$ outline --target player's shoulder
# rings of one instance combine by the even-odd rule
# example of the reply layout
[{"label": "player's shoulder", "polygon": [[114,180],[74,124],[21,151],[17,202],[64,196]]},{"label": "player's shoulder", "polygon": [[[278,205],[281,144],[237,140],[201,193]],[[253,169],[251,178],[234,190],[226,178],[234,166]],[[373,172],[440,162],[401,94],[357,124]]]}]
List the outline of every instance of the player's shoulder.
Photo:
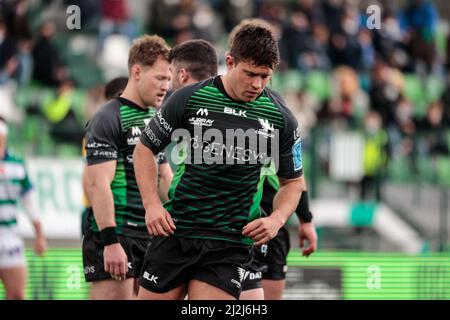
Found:
[{"label": "player's shoulder", "polygon": [[23,165],[25,164],[25,160],[24,156],[21,155],[10,151],[9,149],[8,152],[6,154],[5,159],[7,162]]},{"label": "player's shoulder", "polygon": [[282,115],[285,120],[285,121],[289,122],[296,121],[296,118],[288,107],[285,101],[281,95],[276,91],[266,87],[264,90],[265,95],[271,100],[278,109]]},{"label": "player's shoulder", "polygon": [[170,99],[175,100],[179,99],[186,100],[190,98],[194,93],[207,86],[211,85],[214,81],[214,77],[205,80],[184,86],[184,87],[174,91],[171,96]]},{"label": "player's shoulder", "polygon": [[98,118],[106,118],[106,119],[119,115],[120,111],[120,108],[122,104],[119,99],[115,98],[104,103],[93,116],[93,119]]},{"label": "player's shoulder", "polygon": [[114,123],[120,124],[120,112],[121,102],[116,98],[108,101],[100,107],[97,111],[87,123],[85,128],[90,128],[97,127],[100,123],[102,126],[109,125],[114,125]]},{"label": "player's shoulder", "polygon": [[276,91],[270,88],[267,88],[267,86],[264,90],[265,95],[279,108],[282,109],[287,109],[286,103],[285,102],[282,96]]}]

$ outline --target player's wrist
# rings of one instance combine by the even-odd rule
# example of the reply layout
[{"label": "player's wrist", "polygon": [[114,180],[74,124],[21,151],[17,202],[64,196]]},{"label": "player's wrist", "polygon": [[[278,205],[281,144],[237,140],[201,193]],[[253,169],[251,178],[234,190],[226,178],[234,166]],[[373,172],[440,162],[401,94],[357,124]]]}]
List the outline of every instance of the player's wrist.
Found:
[{"label": "player's wrist", "polygon": [[158,194],[155,195],[157,196],[153,196],[147,200],[144,200],[143,202],[143,206],[146,212],[152,211],[157,207],[163,207],[163,205]]},{"label": "player's wrist", "polygon": [[296,213],[299,219],[300,223],[305,224],[303,223],[308,223],[312,222],[313,218],[313,216],[310,210],[309,205],[309,200],[308,193],[305,189],[305,191],[303,191],[297,208]]},{"label": "player's wrist", "polygon": [[100,237],[102,241],[104,246],[106,246],[114,244],[119,243],[117,232],[117,228],[115,227],[106,227],[100,231]]},{"label": "player's wrist", "polygon": [[287,221],[285,217],[283,217],[280,210],[276,210],[272,212],[272,214],[267,218],[271,218],[275,221],[279,228],[280,228],[285,225]]}]

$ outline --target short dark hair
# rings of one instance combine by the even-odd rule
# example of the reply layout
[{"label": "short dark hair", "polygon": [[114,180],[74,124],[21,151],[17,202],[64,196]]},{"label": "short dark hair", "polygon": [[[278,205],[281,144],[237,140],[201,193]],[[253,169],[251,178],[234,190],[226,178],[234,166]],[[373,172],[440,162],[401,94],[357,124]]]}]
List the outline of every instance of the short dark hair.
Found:
[{"label": "short dark hair", "polygon": [[168,57],[170,49],[165,40],[157,35],[145,35],[134,40],[129,52],[128,65],[130,71],[133,64],[138,64],[144,67],[151,67],[159,57],[168,61]]},{"label": "short dark hair", "polygon": [[258,66],[266,66],[274,69],[278,64],[280,60],[278,45],[273,31],[268,22],[260,19],[250,19],[244,21],[236,26],[231,32],[229,37],[230,53],[234,58],[236,63],[242,61],[246,61]]},{"label": "short dark hair", "polygon": [[110,81],[105,85],[104,94],[106,100],[110,100],[117,97],[118,96],[122,93],[126,86],[128,82],[128,78],[126,77],[117,77],[119,78],[115,78]]},{"label": "short dark hair", "polygon": [[177,45],[171,49],[169,56],[169,62],[176,64],[178,68],[186,68],[191,74],[193,78],[200,81],[217,75],[218,69],[218,61],[216,52],[213,46],[208,41],[200,39],[195,39],[193,40],[189,40]]}]

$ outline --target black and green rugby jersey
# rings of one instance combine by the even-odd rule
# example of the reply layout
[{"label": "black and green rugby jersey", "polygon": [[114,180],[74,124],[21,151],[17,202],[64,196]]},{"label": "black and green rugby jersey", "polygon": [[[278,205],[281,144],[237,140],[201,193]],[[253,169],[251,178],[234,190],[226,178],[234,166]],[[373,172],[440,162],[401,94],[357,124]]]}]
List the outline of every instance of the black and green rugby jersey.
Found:
[{"label": "black and green rugby jersey", "polygon": [[[85,129],[86,149],[87,153],[86,157],[88,166],[110,161],[117,161],[115,176],[111,184],[111,189],[114,197],[115,217],[118,233],[137,238],[148,238],[149,236],[145,223],[145,213],[134,173],[133,162],[133,153],[142,131],[150,120],[157,113],[155,108],[144,109],[124,98],[117,98],[105,103],[87,124]],[[89,220],[89,224],[93,231],[98,231],[98,227],[93,214]],[[167,162],[164,155],[158,155],[159,163]]]},{"label": "black and green rugby jersey", "polygon": [[[302,173],[301,149],[297,121],[287,108],[279,95],[266,88],[255,101],[247,103],[234,100],[226,93],[220,76],[218,76],[178,90],[167,100],[142,133],[141,142],[156,154],[165,148],[175,136],[184,131],[182,140],[188,144],[185,161],[178,165],[169,193],[170,200],[164,204],[176,224],[175,236],[215,239],[251,244],[253,240],[242,236],[242,228],[249,222],[260,217],[260,204],[264,179],[263,170],[264,161],[275,157],[272,153],[272,148],[265,149],[250,143],[250,138],[245,140],[244,145],[239,145],[237,139],[230,141],[218,141],[215,136],[218,131],[225,139],[227,132],[252,131],[259,141],[265,140],[268,147],[273,141],[278,147],[278,170],[277,175],[284,178],[298,178]],[[222,159],[224,163],[210,161],[212,156]]]},{"label": "black and green rugby jersey", "polygon": [[280,187],[279,181],[277,176],[275,175],[268,175],[265,180],[263,187],[263,196],[260,205],[264,214],[265,215],[269,215],[272,213],[273,209],[273,200],[276,194]]},{"label": "black and green rugby jersey", "polygon": [[26,193],[32,189],[32,185],[29,179],[24,161],[22,158],[12,155],[7,152],[3,158],[0,158],[0,232],[7,229],[17,231],[18,202]]}]

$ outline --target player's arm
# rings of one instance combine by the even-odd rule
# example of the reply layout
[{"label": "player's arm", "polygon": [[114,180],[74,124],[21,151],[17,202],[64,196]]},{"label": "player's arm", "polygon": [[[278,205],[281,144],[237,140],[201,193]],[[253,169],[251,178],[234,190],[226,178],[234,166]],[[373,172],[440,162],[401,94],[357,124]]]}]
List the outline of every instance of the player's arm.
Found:
[{"label": "player's arm", "polygon": [[269,216],[252,221],[243,228],[243,234],[251,238],[255,241],[255,245],[260,245],[265,243],[276,236],[280,228],[284,225],[295,210],[300,199],[300,196],[305,187],[303,176],[298,178],[286,179],[280,178],[280,188],[275,195],[273,202],[273,211]]},{"label": "player's arm", "polygon": [[126,254],[119,242],[116,229],[114,200],[111,188],[111,184],[114,178],[115,174],[117,160],[118,148],[117,142],[121,140],[121,127],[120,118],[113,108],[100,110],[91,120],[86,128],[86,135],[87,166],[86,173],[88,175],[87,184],[87,194],[92,206],[95,219],[100,230],[100,234],[104,247],[104,265],[105,271],[109,273],[116,279],[125,279],[128,268],[128,259]]},{"label": "player's arm", "polygon": [[174,132],[181,127],[183,120],[185,106],[190,93],[191,88],[183,88],[172,94],[155,116],[151,120],[142,133],[140,140],[135,148],[133,157],[135,173],[142,200],[146,213],[146,222],[147,228],[150,234],[156,236],[167,236],[174,233],[175,225],[169,213],[165,209],[162,204],[158,192],[158,177],[156,156],[171,142]]},{"label": "player's arm", "polygon": [[164,163],[159,164],[159,183],[158,190],[159,196],[162,202],[166,202],[170,198],[168,196],[169,188],[171,184],[173,178],[173,174],[171,169],[169,163],[166,162]]},{"label": "player's arm", "polygon": [[22,194],[22,202],[25,212],[29,218],[33,226],[35,234],[34,250],[36,254],[41,255],[47,250],[47,242],[45,238],[41,221],[40,222],[38,207],[36,198],[36,194],[34,189],[30,188]]},{"label": "player's arm", "polygon": [[252,221],[243,228],[243,235],[250,237],[256,242],[255,245],[260,245],[268,241],[276,236],[280,228],[284,225],[295,210],[299,202],[301,194],[305,189],[305,182],[302,176],[303,170],[301,155],[301,142],[299,132],[298,124],[295,118],[287,108],[282,98],[273,92],[268,92],[275,103],[279,105],[279,110],[283,113],[284,119],[284,126],[275,136],[275,142],[278,146],[278,152],[271,150],[276,153],[272,155],[277,165],[277,176],[279,177],[280,187],[273,200],[273,211],[269,216]]},{"label": "player's arm", "polygon": [[82,178],[82,186],[84,197],[86,197],[87,201],[90,203],[87,193],[88,185],[88,179],[89,177],[87,173],[86,153],[86,144],[85,139],[83,139],[82,144],[82,155],[83,159]]},{"label": "player's arm", "polygon": [[100,230],[112,227],[116,227],[114,208],[114,201],[112,192],[110,186],[114,178],[116,167],[116,161],[109,161],[87,166],[86,171],[86,176],[90,177],[84,181],[86,183],[87,193],[92,205],[96,222]]},{"label": "player's arm", "polygon": [[175,231],[175,226],[168,212],[163,207],[158,192],[158,169],[156,157],[151,150],[140,142],[139,141],[134,150],[134,167],[136,178],[142,198],[143,205],[146,211],[146,222],[149,233],[155,236],[167,236]]},{"label": "player's arm", "polygon": [[[317,235],[314,224],[313,220],[313,216],[310,210],[309,205],[309,200],[306,183],[305,184],[305,190],[303,191],[298,205],[296,211],[299,221],[298,231],[299,241],[299,245],[302,250],[302,254],[305,256],[309,256],[311,254],[316,251],[317,245]],[[305,239],[308,243],[308,246],[304,248],[305,244]]]}]

